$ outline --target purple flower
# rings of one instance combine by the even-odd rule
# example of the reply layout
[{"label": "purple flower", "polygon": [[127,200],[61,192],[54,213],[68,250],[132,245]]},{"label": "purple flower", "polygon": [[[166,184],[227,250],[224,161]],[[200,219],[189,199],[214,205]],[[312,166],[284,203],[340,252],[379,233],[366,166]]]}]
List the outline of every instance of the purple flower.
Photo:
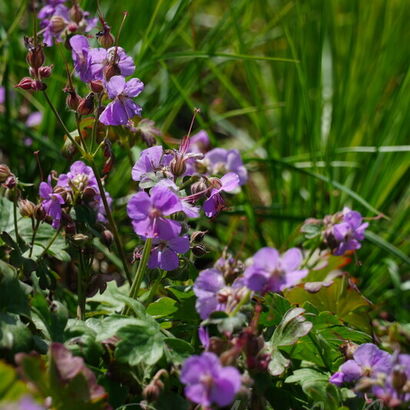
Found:
[{"label": "purple flower", "polygon": [[27,118],[25,123],[27,127],[34,127],[40,124],[42,121],[43,116],[42,113],[37,111],[30,114]]},{"label": "purple flower", "polygon": [[135,181],[139,181],[143,182],[149,180],[154,180],[154,173],[163,171],[164,175],[167,171],[167,168],[172,159],[172,155],[164,153],[162,146],[154,146],[149,148],[142,151],[138,160],[132,169],[132,179]]},{"label": "purple flower", "polygon": [[138,235],[148,238],[157,238],[163,240],[168,240],[174,238],[180,234],[181,230],[181,226],[179,222],[165,218],[165,217],[182,210],[181,202],[177,195],[168,188],[164,186],[155,186],[151,191],[149,196],[146,192],[142,191],[132,196],[128,203],[127,208],[128,215],[131,219],[134,230]]},{"label": "purple flower", "polygon": [[144,90],[144,85],[139,79],[135,78],[132,79],[127,82],[122,76],[113,76],[106,85],[109,98],[114,100],[105,108],[99,118],[100,122],[106,125],[123,125],[135,116],[141,114],[141,107],[134,102],[131,98],[137,97]]},{"label": "purple flower", "polygon": [[377,377],[378,373],[387,374],[390,372],[392,365],[391,355],[385,351],[381,350],[375,345],[370,343],[366,343],[359,346],[353,354],[353,360],[349,360],[344,363],[334,375],[332,375],[329,381],[334,384],[339,386],[345,383],[353,383],[357,381],[362,377]]},{"label": "purple flower", "polygon": [[332,231],[334,239],[339,243],[333,251],[334,255],[343,255],[346,251],[359,249],[361,245],[360,241],[364,240],[364,230],[368,227],[368,223],[362,223],[362,217],[360,213],[356,211],[353,211],[346,207],[343,211],[343,217],[342,222],[334,225]]},{"label": "purple flower", "polygon": [[188,399],[195,403],[208,407],[214,404],[224,407],[232,403],[241,386],[241,376],[239,372],[236,368],[230,366],[222,367],[218,357],[213,353],[206,352],[198,356],[192,356],[185,361],[182,368],[180,379],[182,383],[186,385],[185,390],[185,394]]},{"label": "purple flower", "polygon": [[177,254],[183,254],[189,251],[190,245],[189,238],[185,235],[186,236],[172,238],[168,240],[153,239],[153,246],[148,263],[148,267],[151,269],[158,268],[162,269],[166,271],[171,271],[177,269],[179,265],[179,259]]},{"label": "purple flower", "polygon": [[215,148],[205,154],[204,162],[208,169],[209,174],[214,175],[223,174],[227,172],[233,172],[238,175],[239,179],[239,185],[243,185],[247,182],[248,176],[247,170],[243,164],[240,154],[238,150],[234,149],[229,150],[221,148]]},{"label": "purple flower", "polygon": [[89,45],[88,40],[85,36],[79,35],[75,35],[69,40],[72,51],[72,56],[74,63],[74,67],[82,82],[89,82],[93,80],[93,76],[91,68],[91,58],[89,54]]},{"label": "purple flower", "polygon": [[90,50],[90,55],[92,63],[91,67],[93,75],[93,79],[102,80],[104,79],[104,70],[111,65],[115,65],[119,70],[120,74],[125,77],[129,76],[133,74],[135,70],[135,66],[132,57],[128,56],[125,52],[121,47],[112,47],[107,50],[103,48],[94,48]]},{"label": "purple flower", "polygon": [[220,180],[216,180],[218,188],[213,188],[209,197],[203,204],[203,208],[206,216],[213,217],[219,213],[224,207],[225,203],[221,195],[221,192],[230,192],[236,189],[239,185],[239,178],[237,174],[230,172],[222,177]]},{"label": "purple flower", "polygon": [[205,350],[208,350],[210,346],[210,336],[208,330],[205,326],[200,326],[198,330],[198,336],[200,341],[202,345]]},{"label": "purple flower", "polygon": [[40,182],[39,193],[42,200],[42,207],[45,212],[48,216],[52,218],[52,224],[53,228],[58,229],[61,223],[62,211],[61,207],[65,202],[61,195],[53,193],[53,189],[51,185],[51,181],[50,178],[48,183],[44,182]]},{"label": "purple flower", "polygon": [[263,294],[270,291],[274,292],[278,292],[286,288],[296,285],[303,278],[308,274],[308,269],[297,270],[301,264],[303,259],[301,251],[296,248],[291,248],[282,255],[274,248],[266,247],[259,250],[253,257],[252,263],[244,272],[246,286],[252,290]]},{"label": "purple flower", "polygon": [[222,272],[215,268],[212,268],[201,271],[195,282],[193,290],[197,298],[196,305],[196,309],[202,319],[207,319],[212,312],[219,311],[232,312],[237,305],[239,301],[243,298],[246,291],[242,278],[236,279],[230,287],[226,285]]},{"label": "purple flower", "polygon": [[71,165],[70,170],[67,174],[60,174],[59,179],[58,177],[57,185],[72,191],[80,193],[84,192],[86,188],[91,188],[98,194],[98,185],[93,171],[91,167],[87,166],[84,162],[80,161],[76,161]]},{"label": "purple flower", "polygon": [[204,153],[208,150],[210,146],[210,142],[209,137],[206,131],[202,130],[198,132],[198,133],[191,136],[189,142],[188,150],[189,152],[198,153]]}]

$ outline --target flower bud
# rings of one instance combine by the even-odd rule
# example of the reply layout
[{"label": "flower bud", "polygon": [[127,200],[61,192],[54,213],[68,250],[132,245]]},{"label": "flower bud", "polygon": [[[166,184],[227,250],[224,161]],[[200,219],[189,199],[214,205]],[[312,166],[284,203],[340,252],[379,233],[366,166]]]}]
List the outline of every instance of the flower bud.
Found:
[{"label": "flower bud", "polygon": [[12,189],[16,187],[17,183],[17,179],[12,173],[5,181],[3,185],[4,185],[4,187],[8,189]]},{"label": "flower bud", "polygon": [[64,187],[60,186],[56,186],[53,191],[53,193],[60,195],[65,201],[67,200],[68,192]]},{"label": "flower bud", "polygon": [[121,71],[118,65],[119,64],[111,63],[105,67],[103,71],[106,81],[109,81],[112,77],[117,75],[121,75]]},{"label": "flower bud", "polygon": [[101,80],[94,80],[90,82],[90,87],[93,92],[98,94],[102,92],[104,89],[104,88],[103,84]]},{"label": "flower bud", "polygon": [[94,93],[90,93],[87,97],[81,99],[77,108],[77,113],[81,115],[89,115],[93,113],[94,109]]},{"label": "flower bud", "polygon": [[72,22],[69,24],[68,24],[67,28],[70,33],[75,33],[78,29],[78,25],[76,23]]},{"label": "flower bud", "polygon": [[45,56],[41,45],[37,45],[29,50],[26,57],[26,60],[29,66],[35,69],[35,70],[39,68],[43,65],[45,60]]},{"label": "flower bud", "polygon": [[104,48],[109,48],[115,45],[115,38],[111,33],[109,29],[107,29],[102,32],[98,33],[97,34],[97,39],[100,45]]},{"label": "flower bud", "polygon": [[63,31],[65,28],[67,24],[64,18],[60,16],[55,15],[51,18],[49,26],[51,31],[55,34],[57,34]]},{"label": "flower bud", "polygon": [[192,233],[191,238],[191,242],[194,243],[199,243],[203,240],[205,236],[208,231],[196,231]]},{"label": "flower bud", "polygon": [[149,402],[156,401],[159,397],[164,387],[164,383],[160,380],[158,379],[154,379],[151,383],[146,386],[143,391],[143,398]]},{"label": "flower bud", "polygon": [[10,175],[12,175],[12,174],[8,166],[4,164],[0,164],[0,183],[1,183],[5,182]]},{"label": "flower bud", "polygon": [[46,214],[41,204],[39,204],[35,206],[34,215],[35,219],[38,219],[36,220],[41,221],[45,219]]},{"label": "flower bud", "polygon": [[392,384],[395,390],[399,391],[400,393],[405,385],[406,385],[407,381],[407,377],[405,371],[400,367],[402,366],[396,366],[393,368],[392,377]]},{"label": "flower bud", "polygon": [[101,242],[109,248],[112,243],[114,238],[112,232],[106,229],[101,234]]},{"label": "flower bud", "polygon": [[208,252],[206,248],[203,244],[198,244],[192,247],[192,252],[195,256],[199,257],[204,255]]},{"label": "flower bud", "polygon": [[78,5],[79,4],[74,4],[71,8],[69,14],[70,12],[70,17],[74,22],[79,23],[83,18],[83,12]]},{"label": "flower bud", "polygon": [[222,187],[222,183],[220,179],[215,177],[208,178],[210,183],[213,188],[218,189]]},{"label": "flower bud", "polygon": [[185,161],[182,155],[178,154],[176,154],[174,158],[172,160],[170,164],[170,169],[173,175],[176,177],[182,176],[185,172],[186,170],[186,166]]},{"label": "flower bud", "polygon": [[87,187],[83,192],[83,198],[84,200],[89,202],[94,200],[96,193],[96,191],[91,187]]},{"label": "flower bud", "polygon": [[76,111],[78,107],[80,102],[80,98],[78,94],[74,91],[69,91],[66,100],[66,104],[69,109]]},{"label": "flower bud", "polygon": [[51,66],[43,66],[38,69],[38,73],[41,78],[46,78],[50,77],[52,72],[53,66],[54,65],[49,65]]},{"label": "flower bud", "polygon": [[86,235],[79,233],[72,236],[72,240],[78,244],[81,244],[79,245],[86,243],[89,239],[90,238]]},{"label": "flower bud", "polygon": [[24,217],[30,217],[30,218],[34,217],[36,209],[36,207],[34,203],[26,199],[22,199],[24,200],[20,200],[18,204],[20,212],[20,214]]},{"label": "flower bud", "polygon": [[352,342],[348,341],[347,341],[340,346],[340,349],[344,356],[346,360],[348,360],[353,359],[353,355],[356,350],[357,350],[358,346],[358,345]]},{"label": "flower bud", "polygon": [[33,79],[29,77],[24,77],[16,86],[15,84],[15,88],[21,88],[25,90],[33,90],[34,88],[34,83],[35,83]]},{"label": "flower bud", "polygon": [[206,191],[208,187],[204,179],[202,178],[197,182],[193,183],[190,188],[192,194],[198,194]]}]

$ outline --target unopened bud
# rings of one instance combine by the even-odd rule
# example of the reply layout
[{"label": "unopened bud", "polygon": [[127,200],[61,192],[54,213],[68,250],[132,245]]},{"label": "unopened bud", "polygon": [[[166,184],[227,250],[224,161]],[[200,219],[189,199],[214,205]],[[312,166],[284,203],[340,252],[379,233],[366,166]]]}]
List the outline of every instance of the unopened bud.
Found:
[{"label": "unopened bud", "polygon": [[403,387],[406,385],[407,381],[407,377],[405,371],[400,367],[402,366],[396,366],[393,368],[392,377],[392,384],[395,390],[399,391],[398,392],[402,391]]},{"label": "unopened bud", "polygon": [[101,242],[108,247],[112,244],[114,238],[112,232],[106,229],[106,230],[103,231],[101,235]]},{"label": "unopened bud", "polygon": [[98,94],[102,92],[104,89],[104,88],[103,84],[101,80],[94,80],[90,82],[90,87],[93,92]]},{"label": "unopened bud", "polygon": [[93,113],[94,109],[94,93],[90,93],[87,97],[81,99],[77,108],[77,113],[81,115],[89,115]]},{"label": "unopened bud", "polygon": [[20,200],[18,204],[20,212],[20,214],[24,217],[34,217],[36,209],[36,207],[34,203],[26,199],[22,199],[24,200]]},{"label": "unopened bud", "polygon": [[45,219],[46,214],[41,204],[39,204],[35,206],[34,215],[35,219],[38,219],[36,220],[41,221]]},{"label": "unopened bud", "polygon": [[346,360],[348,360],[353,359],[353,355],[356,350],[357,350],[358,346],[358,345],[352,342],[348,341],[347,341],[340,346],[340,349],[343,354],[344,355]]},{"label": "unopened bud", "polygon": [[106,81],[109,81],[112,77],[117,75],[121,75],[121,71],[118,65],[119,64],[111,63],[105,67],[103,71]]},{"label": "unopened bud", "polygon": [[67,29],[70,33],[74,33],[78,30],[78,26],[77,23],[71,22],[72,23],[68,24]]},{"label": "unopened bud", "polygon": [[60,16],[55,15],[51,18],[49,26],[51,31],[55,34],[57,34],[63,31],[65,28],[67,24],[64,18]]},{"label": "unopened bud", "polygon": [[108,29],[103,32],[98,33],[97,35],[97,39],[100,45],[104,48],[109,48],[115,45],[115,38],[111,33],[109,29]]},{"label": "unopened bud", "polygon": [[74,91],[69,91],[66,100],[66,104],[69,109],[76,111],[78,107],[80,102],[80,98],[78,94]]},{"label": "unopened bud", "polygon": [[4,187],[11,190],[11,189],[15,188],[17,184],[17,180],[15,176],[12,173],[5,181],[3,185],[4,185]]},{"label": "unopened bud", "polygon": [[82,244],[88,241],[89,239],[90,238],[86,235],[79,233],[74,235],[73,234],[72,240],[77,243],[80,244]]},{"label": "unopened bud", "polygon": [[8,177],[12,174],[8,166],[4,164],[0,164],[0,183],[1,183],[5,182]]},{"label": "unopened bud", "polygon": [[146,386],[143,391],[143,396],[148,402],[152,402],[157,400],[159,397],[164,387],[164,383],[160,380],[158,379],[154,379],[151,383]]},{"label": "unopened bud", "polygon": [[41,78],[47,78],[51,76],[53,68],[53,65],[49,65],[51,66],[43,66],[38,69],[38,73]]},{"label": "unopened bud", "polygon": [[36,69],[40,68],[43,64],[45,60],[43,49],[41,45],[37,45],[37,46],[30,49],[27,54],[26,59],[26,60],[30,67]]},{"label": "unopened bud", "polygon": [[94,200],[96,193],[96,191],[92,188],[91,187],[87,187],[83,192],[83,199],[86,201],[90,201]]},{"label": "unopened bud", "polygon": [[202,178],[197,182],[193,183],[190,188],[192,194],[198,194],[206,191],[208,187],[204,179]]},{"label": "unopened bud", "polygon": [[83,18],[83,12],[78,5],[79,4],[74,4],[70,10],[70,17],[74,22],[79,23]]},{"label": "unopened bud", "polygon": [[212,187],[216,189],[220,189],[222,187],[222,183],[220,179],[215,177],[211,177],[210,179],[209,177],[209,181]]},{"label": "unopened bud", "polygon": [[196,231],[192,233],[191,238],[191,242],[194,243],[201,243],[205,236],[208,231]]},{"label": "unopened bud", "polygon": [[185,173],[186,169],[186,165],[183,156],[176,154],[174,158],[172,160],[170,164],[170,169],[173,175],[176,177],[182,176]]},{"label": "unopened bud", "polygon": [[16,86],[15,84],[15,88],[21,88],[25,90],[33,90],[35,85],[35,81],[32,78],[28,77],[24,77]]},{"label": "unopened bud", "polygon": [[204,255],[208,252],[206,248],[203,244],[198,244],[192,247],[192,252],[195,256],[199,257]]}]

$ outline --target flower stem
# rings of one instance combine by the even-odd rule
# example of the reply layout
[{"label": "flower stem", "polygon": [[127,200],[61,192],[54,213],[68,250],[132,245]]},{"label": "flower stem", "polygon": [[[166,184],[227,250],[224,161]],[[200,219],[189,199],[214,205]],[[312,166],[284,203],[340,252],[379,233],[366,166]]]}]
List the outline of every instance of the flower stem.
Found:
[{"label": "flower stem", "polygon": [[36,220],[35,226],[33,222],[33,233],[30,247],[29,258],[30,256],[31,258],[34,247],[34,244],[36,236],[40,223],[40,221],[38,221]]},{"label": "flower stem", "polygon": [[95,164],[93,160],[92,160],[91,164],[98,186],[103,204],[105,211],[111,230],[113,234],[115,243],[122,262],[123,267],[127,280],[131,284],[132,280],[123,246],[120,238],[116,224],[112,215],[112,213],[106,197],[105,191],[102,183],[99,171]]},{"label": "flower stem", "polygon": [[162,280],[166,277],[167,273],[166,271],[161,271],[160,275],[157,277],[151,288],[148,296],[144,303],[147,305],[149,304],[155,295]]},{"label": "flower stem", "polygon": [[249,290],[244,296],[233,311],[230,314],[230,316],[235,316],[240,310],[250,299],[251,293],[253,293]]},{"label": "flower stem", "polygon": [[16,239],[16,243],[18,243],[19,239],[18,229],[17,218],[17,199],[14,199],[13,204],[13,212],[14,226]]},{"label": "flower stem", "polygon": [[57,110],[54,106],[45,90],[43,90],[43,95],[44,95],[47,102],[54,114],[60,124],[64,130],[67,136],[70,140],[76,147],[83,156],[84,152],[84,151],[80,144],[71,136],[70,132],[59,114]]},{"label": "flower stem", "polygon": [[61,225],[60,228],[58,228],[53,236],[49,242],[44,250],[43,250],[38,259],[42,258],[47,252],[57,238],[61,230]]},{"label": "flower stem", "polygon": [[[136,300],[141,285],[145,270],[151,250],[152,244],[152,238],[147,238],[145,243],[140,261],[134,278],[130,290],[129,297]],[[129,307],[124,308],[124,314],[129,314]]]},{"label": "flower stem", "polygon": [[85,289],[86,270],[84,264],[84,260],[83,251],[84,250],[80,249],[80,266],[77,275],[77,284],[78,300],[78,304],[77,315],[79,319],[84,321],[85,319],[86,298]]}]

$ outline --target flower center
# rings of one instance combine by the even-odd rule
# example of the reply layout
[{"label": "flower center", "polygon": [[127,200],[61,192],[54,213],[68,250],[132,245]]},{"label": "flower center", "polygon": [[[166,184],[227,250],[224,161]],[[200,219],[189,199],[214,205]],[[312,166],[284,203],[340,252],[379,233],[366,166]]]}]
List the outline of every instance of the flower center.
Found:
[{"label": "flower center", "polygon": [[70,181],[73,188],[80,192],[84,190],[87,186],[88,185],[89,177],[85,174],[78,174]]}]

